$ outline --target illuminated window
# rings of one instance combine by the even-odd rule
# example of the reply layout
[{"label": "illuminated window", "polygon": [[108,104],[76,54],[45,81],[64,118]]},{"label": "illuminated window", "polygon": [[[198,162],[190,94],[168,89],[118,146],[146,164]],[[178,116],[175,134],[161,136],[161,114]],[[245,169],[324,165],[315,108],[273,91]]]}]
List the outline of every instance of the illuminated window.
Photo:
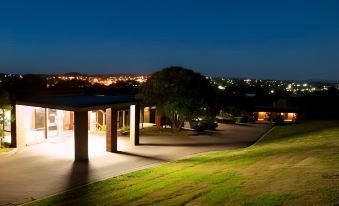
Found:
[{"label": "illuminated window", "polygon": [[259,112],[258,117],[259,122],[260,120],[263,121],[261,120],[266,120],[267,118],[267,113],[265,112]]},{"label": "illuminated window", "polygon": [[35,129],[39,129],[44,128],[44,110],[39,108],[40,109],[35,109],[34,111],[35,115],[35,119],[34,117],[35,120],[34,123],[35,123],[33,128]]}]

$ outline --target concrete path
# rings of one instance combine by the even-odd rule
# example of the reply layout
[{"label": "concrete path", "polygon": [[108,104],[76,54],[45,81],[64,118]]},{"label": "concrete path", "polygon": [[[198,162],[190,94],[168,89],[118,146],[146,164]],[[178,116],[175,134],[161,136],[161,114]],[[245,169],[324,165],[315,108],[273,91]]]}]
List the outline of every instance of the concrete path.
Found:
[{"label": "concrete path", "polygon": [[157,164],[182,158],[186,156],[208,151],[239,148],[248,146],[252,144],[267,131],[272,126],[265,124],[249,124],[247,125],[219,125],[218,131],[210,131],[206,135],[194,136],[147,137],[143,136],[140,138],[141,145],[134,147],[129,146],[129,141],[128,137],[119,137],[118,144],[119,153],[105,153],[105,138],[102,136],[89,137],[89,143],[90,161],[87,163],[76,163],[73,161],[74,155],[74,147],[73,138],[66,138],[62,141],[52,141],[27,147],[25,149],[8,156],[0,155],[0,205],[14,205],[62,192],[81,185],[119,175],[144,168],[150,167]]}]

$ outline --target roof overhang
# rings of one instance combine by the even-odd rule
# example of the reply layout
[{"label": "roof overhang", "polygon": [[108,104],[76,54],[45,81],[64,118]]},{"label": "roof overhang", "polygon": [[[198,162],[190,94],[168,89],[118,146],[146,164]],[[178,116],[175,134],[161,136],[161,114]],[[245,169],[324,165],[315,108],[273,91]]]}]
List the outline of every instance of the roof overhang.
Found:
[{"label": "roof overhang", "polygon": [[105,109],[109,108],[122,109],[128,108],[130,105],[134,105],[140,102],[134,96],[130,96],[104,95],[78,95],[76,96],[42,96],[38,97],[21,99],[16,101],[15,104],[20,105],[38,107],[56,109],[71,111],[87,111]]}]

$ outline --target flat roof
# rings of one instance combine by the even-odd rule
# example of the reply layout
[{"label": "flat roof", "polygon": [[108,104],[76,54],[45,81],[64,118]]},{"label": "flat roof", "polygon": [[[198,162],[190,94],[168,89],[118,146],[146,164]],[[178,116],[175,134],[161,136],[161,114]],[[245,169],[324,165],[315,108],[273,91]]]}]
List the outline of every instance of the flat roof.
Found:
[{"label": "flat roof", "polygon": [[19,100],[16,101],[16,104],[21,105],[48,108],[75,111],[86,111],[102,109],[113,108],[124,108],[137,103],[140,101],[136,99],[135,96],[129,95],[76,95],[72,96],[68,95],[69,96],[46,96],[30,97]]}]

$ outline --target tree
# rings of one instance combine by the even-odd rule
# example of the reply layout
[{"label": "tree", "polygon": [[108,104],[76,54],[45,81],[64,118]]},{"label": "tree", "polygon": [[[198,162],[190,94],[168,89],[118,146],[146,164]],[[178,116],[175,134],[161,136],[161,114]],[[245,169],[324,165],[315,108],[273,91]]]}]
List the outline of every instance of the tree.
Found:
[{"label": "tree", "polygon": [[6,118],[6,111],[10,111],[12,108],[9,102],[7,92],[0,90],[0,147],[4,146],[3,145],[5,134],[5,128],[6,124],[9,124],[11,120]]},{"label": "tree", "polygon": [[159,113],[167,117],[171,121],[172,125],[173,131],[179,131],[183,125],[184,121],[188,121],[199,116],[209,114],[215,114],[216,109],[214,107],[216,90],[204,76],[189,69],[178,67],[169,67],[153,74],[147,82],[141,87],[138,95],[141,99],[143,105],[156,105]]}]

